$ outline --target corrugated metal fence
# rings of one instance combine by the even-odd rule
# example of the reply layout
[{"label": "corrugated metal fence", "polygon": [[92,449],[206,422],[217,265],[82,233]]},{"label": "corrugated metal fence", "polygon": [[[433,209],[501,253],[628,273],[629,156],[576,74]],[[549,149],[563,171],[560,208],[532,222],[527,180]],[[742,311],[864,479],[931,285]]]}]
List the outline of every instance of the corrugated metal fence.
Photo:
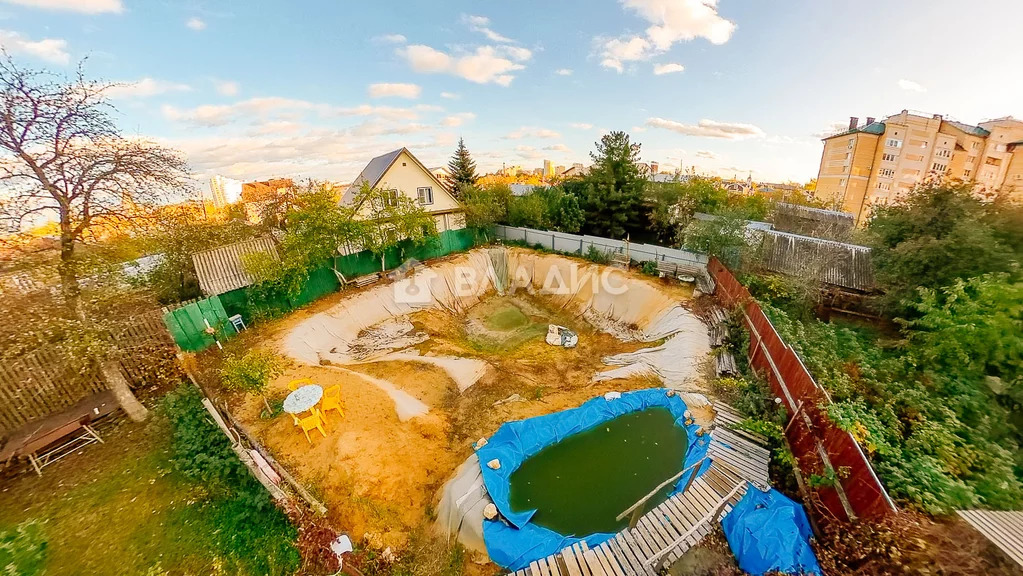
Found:
[{"label": "corrugated metal fence", "polygon": [[[96,365],[88,364],[84,368],[70,364],[66,356],[59,348],[47,345],[22,355],[0,361],[0,437],[29,422],[69,407],[84,398],[107,388]],[[133,388],[152,383],[155,377],[154,370],[176,370],[173,342],[162,322],[159,312],[133,318],[111,336],[119,350],[117,358],[123,373]]]},{"label": "corrugated metal fence", "polygon": [[663,261],[686,265],[702,270],[706,269],[708,259],[706,255],[655,245],[639,243],[627,243],[623,241],[586,235],[578,235],[553,231],[545,231],[519,227],[496,226],[496,235],[505,240],[523,242],[532,245],[540,245],[549,250],[585,255],[591,246],[607,254],[624,253],[627,247],[630,259],[642,262],[650,261],[654,262]]},{"label": "corrugated metal fence", "polygon": [[852,517],[875,518],[895,512],[896,508],[874,472],[864,453],[853,437],[833,424],[821,408],[831,402],[825,391],[818,386],[795,352],[783,341],[751,295],[717,259],[712,258],[707,267],[717,284],[717,297],[726,306],[742,306],[745,316],[745,323],[751,335],[749,354],[751,366],[765,373],[773,391],[783,401],[795,420],[786,430],[787,439],[805,477],[812,475],[825,476],[828,462],[836,472],[837,482],[836,487],[821,486],[814,491],[819,501],[814,503],[823,507],[834,518],[845,521]]}]

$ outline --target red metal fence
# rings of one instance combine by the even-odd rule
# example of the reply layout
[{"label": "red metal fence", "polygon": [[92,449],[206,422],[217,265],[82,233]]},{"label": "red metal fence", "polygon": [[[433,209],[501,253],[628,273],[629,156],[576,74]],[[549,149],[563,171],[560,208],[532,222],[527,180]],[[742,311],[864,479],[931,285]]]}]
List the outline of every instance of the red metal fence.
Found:
[{"label": "red metal fence", "polygon": [[794,419],[784,431],[804,477],[825,476],[829,466],[836,474],[835,486],[822,485],[812,488],[816,501],[813,506],[818,512],[843,521],[859,518],[877,518],[895,512],[896,508],[874,472],[861,448],[851,434],[838,428],[828,418],[823,409],[830,401],[826,392],[818,386],[797,355],[782,339],[751,295],[716,258],[711,258],[707,268],[717,284],[716,293],[722,304],[731,307],[741,307],[744,313],[744,322],[751,335],[749,354],[751,367],[765,374],[773,391],[785,404]]}]

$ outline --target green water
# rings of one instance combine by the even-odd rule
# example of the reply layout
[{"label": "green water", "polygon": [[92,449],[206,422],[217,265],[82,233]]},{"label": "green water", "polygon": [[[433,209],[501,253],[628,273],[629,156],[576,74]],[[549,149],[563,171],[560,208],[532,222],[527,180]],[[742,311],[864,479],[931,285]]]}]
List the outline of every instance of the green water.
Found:
[{"label": "green water", "polygon": [[[583,536],[599,532],[615,532],[628,525],[628,517],[617,523],[614,518],[667,479],[682,470],[687,446],[687,435],[683,428],[675,426],[671,413],[665,408],[651,408],[621,416],[584,432],[574,435],[546,448],[523,463],[512,475],[510,481],[510,503],[513,511],[537,510],[533,522],[562,534]],[[652,508],[667,498],[673,487],[669,485],[648,502],[646,509]]]}]

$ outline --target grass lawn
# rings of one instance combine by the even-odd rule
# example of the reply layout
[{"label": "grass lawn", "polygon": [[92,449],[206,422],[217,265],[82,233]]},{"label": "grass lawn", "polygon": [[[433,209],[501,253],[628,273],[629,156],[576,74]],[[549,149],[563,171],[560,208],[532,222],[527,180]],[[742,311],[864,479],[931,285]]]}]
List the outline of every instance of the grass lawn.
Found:
[{"label": "grass lawn", "polygon": [[[295,533],[281,512],[271,509],[260,517],[251,517],[238,497],[211,497],[202,486],[172,469],[172,427],[166,419],[156,414],[148,424],[136,424],[123,420],[105,429],[105,444],[91,446],[45,469],[43,478],[26,474],[0,482],[0,573],[10,560],[11,552],[3,547],[4,533],[10,535],[19,523],[37,521],[36,535],[27,539],[46,542],[42,562],[27,562],[14,573],[31,574],[275,574],[294,573],[299,558],[291,543]],[[240,535],[236,525],[240,515],[253,530]]]}]

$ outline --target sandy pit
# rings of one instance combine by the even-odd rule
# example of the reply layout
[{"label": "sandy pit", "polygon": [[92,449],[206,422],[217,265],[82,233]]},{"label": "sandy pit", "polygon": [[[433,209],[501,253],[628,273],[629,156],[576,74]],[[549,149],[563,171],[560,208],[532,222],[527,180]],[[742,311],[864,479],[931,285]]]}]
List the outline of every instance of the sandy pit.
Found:
[{"label": "sandy pit", "polygon": [[[485,249],[433,262],[427,270],[432,301],[412,303],[395,302],[396,284],[380,285],[329,297],[260,330],[261,345],[274,347],[294,361],[286,373],[273,383],[273,397],[284,397],[289,380],[306,377],[325,387],[340,383],[345,418],[329,412],[327,438],[314,433],[311,446],[286,414],[272,419],[260,419],[261,400],[247,396],[237,414],[277,457],[327,505],[333,526],[377,546],[401,549],[414,531],[432,524],[439,489],[471,452],[472,441],[492,434],[503,422],[546,414],[575,406],[606,392],[665,386],[665,372],[675,387],[699,391],[709,349],[705,326],[689,313],[686,289],[634,273],[614,272],[616,281],[628,281],[631,295],[611,297],[582,289],[554,295],[541,290],[551,267],[572,265],[583,278],[594,278],[605,269],[577,260],[513,249],[496,254]],[[544,343],[548,322],[565,326],[579,333],[579,346],[569,350]],[[475,290],[459,291],[449,269],[464,265],[483,281]],[[680,354],[666,370],[661,364],[666,354]],[[612,369],[618,374],[594,378]]]}]

